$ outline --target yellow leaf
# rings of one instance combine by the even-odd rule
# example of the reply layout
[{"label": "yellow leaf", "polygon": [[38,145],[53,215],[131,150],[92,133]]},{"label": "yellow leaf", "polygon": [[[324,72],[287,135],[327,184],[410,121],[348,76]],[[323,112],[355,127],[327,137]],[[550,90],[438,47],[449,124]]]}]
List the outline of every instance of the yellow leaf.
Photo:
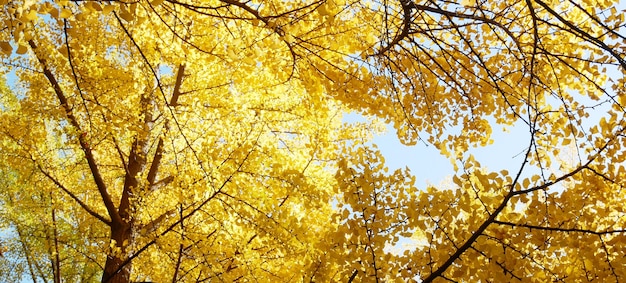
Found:
[{"label": "yellow leaf", "polygon": [[65,57],[67,58],[68,56],[67,48],[66,46],[62,46],[58,48],[59,53],[60,53]]},{"label": "yellow leaf", "polygon": [[534,175],[531,177],[532,181],[533,182],[537,182],[541,177],[538,175]]},{"label": "yellow leaf", "polygon": [[317,9],[316,10],[319,14],[321,16],[325,16],[329,15],[329,13],[327,7],[328,4],[325,1],[323,4],[319,5]]},{"label": "yellow leaf", "polygon": [[59,10],[55,8],[53,8],[48,11],[48,12],[52,18],[57,19],[59,18]]},{"label": "yellow leaf", "polygon": [[125,9],[122,9],[121,13],[120,11],[120,17],[125,20],[125,21],[130,22],[134,20],[134,15],[133,15]]},{"label": "yellow leaf", "polygon": [[5,41],[0,41],[0,51],[1,49],[3,53],[7,54],[11,54],[13,47],[11,46],[9,42]]},{"label": "yellow leaf", "polygon": [[28,21],[32,21],[36,19],[37,19],[38,15],[37,17],[37,11],[35,9],[31,9],[25,16],[25,17]]},{"label": "yellow leaf", "polygon": [[87,7],[89,10],[94,11],[98,11],[98,12],[103,10],[99,3],[95,2],[88,2]]},{"label": "yellow leaf", "polygon": [[18,43],[18,47],[16,51],[17,54],[24,54],[26,53],[28,49],[26,45],[20,43],[19,45]]},{"label": "yellow leaf", "polygon": [[63,8],[60,13],[59,17],[63,19],[68,18],[72,15],[72,14],[71,10]]},{"label": "yellow leaf", "polygon": [[107,14],[114,10],[115,6],[113,5],[104,5],[103,9],[102,10],[104,14]]},{"label": "yellow leaf", "polygon": [[234,52],[232,48],[228,48],[227,51],[228,56],[233,60],[239,59],[238,58],[238,57],[235,52]]}]

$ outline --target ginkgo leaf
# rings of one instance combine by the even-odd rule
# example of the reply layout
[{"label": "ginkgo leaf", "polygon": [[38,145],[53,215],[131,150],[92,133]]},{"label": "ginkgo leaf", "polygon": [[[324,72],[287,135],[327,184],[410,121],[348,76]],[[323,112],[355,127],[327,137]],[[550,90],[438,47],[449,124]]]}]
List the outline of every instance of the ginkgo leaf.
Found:
[{"label": "ginkgo leaf", "polygon": [[51,17],[56,19],[59,18],[60,14],[59,15],[59,10],[56,8],[52,8],[47,12],[49,13]]},{"label": "ginkgo leaf", "polygon": [[129,12],[129,11],[125,9],[121,9],[119,16],[126,21],[129,22],[133,21],[135,18],[135,16]]},{"label": "ginkgo leaf", "polygon": [[164,1],[165,0],[163,0],[154,0],[150,2],[152,4],[150,5],[157,6],[161,5]]},{"label": "ginkgo leaf", "polygon": [[88,2],[90,3],[86,4],[87,9],[92,10],[90,11],[95,11],[100,12],[98,11],[103,11],[103,9],[101,5],[99,3],[95,2]]},{"label": "ginkgo leaf", "polygon": [[72,11],[68,9],[64,8],[62,8],[60,14],[59,13],[59,18],[64,19],[68,18],[72,15]]},{"label": "ginkgo leaf", "polygon": [[38,18],[37,11],[35,9],[31,9],[28,13],[25,14],[24,18],[28,21],[32,21]]},{"label": "ginkgo leaf", "polygon": [[0,41],[0,49],[1,49],[3,53],[7,54],[11,54],[13,48],[9,42],[5,41]]},{"label": "ginkgo leaf", "polygon": [[16,51],[17,54],[24,54],[28,51],[28,47],[25,45],[21,43],[20,44],[19,42],[18,47]]},{"label": "ginkgo leaf", "polygon": [[115,9],[115,5],[109,4],[103,6],[102,10],[104,14],[108,14],[114,10]]}]

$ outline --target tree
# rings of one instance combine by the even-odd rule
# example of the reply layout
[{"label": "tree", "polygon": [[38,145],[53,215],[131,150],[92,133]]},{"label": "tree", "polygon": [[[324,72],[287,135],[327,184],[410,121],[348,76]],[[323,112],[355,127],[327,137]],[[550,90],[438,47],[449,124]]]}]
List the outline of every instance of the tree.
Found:
[{"label": "tree", "polygon": [[[16,178],[2,195],[6,207],[19,207],[28,202],[40,206],[30,217],[49,217],[44,239],[17,237],[33,247],[46,247],[46,241],[63,243],[48,252],[52,277],[77,281],[60,264],[70,256],[85,266],[98,265],[102,270],[101,282],[245,280],[274,281],[384,281],[393,280],[492,282],[513,281],[618,281],[625,277],[624,220],[624,94],[625,54],[624,20],[616,2],[474,1],[453,2],[381,1],[222,1],[210,2],[156,0],[129,2],[89,1],[13,2],[3,8],[4,29],[0,38],[6,66],[12,66],[19,78],[13,93],[3,93],[1,127],[4,170]],[[394,125],[400,140],[407,145],[432,144],[456,166],[451,188],[415,188],[414,181],[421,173],[400,170],[389,173],[380,152],[366,140],[377,124],[342,124],[342,113],[356,111]],[[528,143],[515,172],[488,170],[472,152],[491,143],[493,127],[526,127]],[[35,188],[42,198],[26,200],[15,198],[21,186]],[[415,247],[394,254],[389,248],[408,236],[414,239]],[[16,220],[2,220],[14,227],[32,227]],[[572,160],[563,160],[565,146],[571,146]],[[69,237],[87,227],[92,232],[81,237]],[[26,260],[36,251],[23,248]]]},{"label": "tree", "polygon": [[[206,15],[192,14],[181,23],[179,18],[190,12],[169,13],[168,4],[159,8],[150,3],[100,5],[96,3],[13,3],[3,7],[9,25],[4,34],[13,37],[18,55],[9,58],[19,78],[14,95],[4,94],[2,119],[3,163],[19,177],[19,182],[44,192],[45,202],[38,204],[58,214],[55,224],[62,219],[66,233],[86,237],[59,242],[51,252],[54,270],[36,277],[71,279],[60,264],[87,264],[92,260],[102,268],[102,282],[211,280],[215,278],[226,281],[249,277],[289,279],[317,257],[315,246],[334,225],[330,220],[333,177],[331,170],[346,143],[358,142],[360,128],[345,129],[341,122],[342,105],[325,100],[326,94],[315,84],[297,78],[288,56],[289,50],[273,29],[268,33],[261,28],[229,26],[206,35],[206,28],[222,24],[222,19],[205,21]],[[261,46],[282,48],[258,57],[253,53]],[[159,9],[161,17],[146,17],[150,9]],[[35,238],[30,240],[48,248],[46,239]],[[67,255],[71,250],[84,255],[84,259]],[[82,232],[85,227],[97,226],[92,234]],[[250,57],[239,61],[239,50]],[[15,193],[7,192],[6,199],[16,199]],[[235,34],[230,29],[242,29]]]},{"label": "tree", "polygon": [[[360,190],[359,199],[351,199],[351,207],[370,206],[352,217],[361,224],[349,226],[353,232],[344,245],[360,243],[363,253],[355,253],[352,267],[361,279],[395,277],[400,273],[403,278],[421,278],[423,282],[440,281],[499,282],[520,280],[557,281],[621,281],[625,250],[615,245],[624,240],[623,197],[623,107],[624,87],[623,15],[618,13],[614,3],[578,3],[574,1],[554,3],[540,1],[510,2],[469,1],[461,3],[449,3],[401,1],[394,6],[386,6],[381,45],[371,60],[377,73],[379,89],[366,108],[393,121],[402,142],[413,145],[422,139],[434,145],[453,160],[457,169],[453,190],[429,190],[420,193],[417,201],[408,197],[401,178],[387,186],[384,177],[373,178],[374,174],[340,172],[348,191]],[[515,172],[499,171],[492,172],[482,166],[471,153],[471,147],[489,145],[493,126],[510,126],[515,124],[527,127],[529,135],[524,157]],[[390,258],[378,243],[393,243],[398,232],[415,232],[422,246]],[[569,143],[574,145],[574,163],[560,163],[562,151]],[[380,168],[379,158],[374,157],[348,168]],[[371,226],[376,218],[385,218],[394,214],[394,222],[380,221],[382,227]],[[341,100],[357,107],[360,100],[339,94]],[[399,202],[389,193],[395,193],[409,202]]]}]

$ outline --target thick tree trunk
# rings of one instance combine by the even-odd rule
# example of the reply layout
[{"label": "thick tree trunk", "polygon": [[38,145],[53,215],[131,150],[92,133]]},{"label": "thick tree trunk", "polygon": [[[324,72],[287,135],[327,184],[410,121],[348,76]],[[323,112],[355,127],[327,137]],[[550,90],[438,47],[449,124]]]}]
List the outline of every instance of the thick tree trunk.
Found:
[{"label": "thick tree trunk", "polygon": [[[104,283],[130,283],[131,265],[130,261],[125,263],[130,255],[128,247],[132,245],[132,237],[133,217],[130,212],[132,207],[131,202],[131,196],[134,190],[138,190],[139,182],[138,178],[145,169],[147,161],[147,156],[149,148],[148,144],[149,134],[152,128],[152,113],[154,106],[153,100],[148,96],[141,97],[144,108],[144,132],[137,134],[131,148],[128,159],[123,189],[117,213],[119,221],[112,220],[111,225],[111,240],[115,240],[115,246],[121,251],[117,253],[109,252],[105,266],[102,281]],[[156,168],[154,172],[149,172],[148,175],[156,177]]]},{"label": "thick tree trunk", "polygon": [[130,261],[123,265],[128,257],[128,252],[127,247],[129,246],[132,239],[131,234],[131,225],[127,223],[114,224],[111,225],[111,240],[115,240],[116,246],[122,252],[118,253],[109,252],[105,265],[101,283],[130,283],[131,266]]}]

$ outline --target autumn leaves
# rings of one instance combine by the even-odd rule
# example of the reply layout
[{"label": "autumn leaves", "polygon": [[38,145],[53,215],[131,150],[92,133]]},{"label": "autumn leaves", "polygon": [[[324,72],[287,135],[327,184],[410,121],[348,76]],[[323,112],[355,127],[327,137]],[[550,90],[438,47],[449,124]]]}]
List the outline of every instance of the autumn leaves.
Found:
[{"label": "autumn leaves", "polygon": [[[20,186],[12,184],[0,194],[6,209],[29,217],[3,217],[2,222],[18,232],[5,254],[15,255],[35,280],[126,282],[140,280],[183,282],[255,280],[267,282],[424,280],[480,281],[545,280],[622,280],[623,234],[623,158],[624,96],[621,50],[623,17],[606,2],[601,10],[587,2],[499,1],[427,2],[399,1],[370,2],[366,1],[194,1],[76,2],[72,1],[14,2],[2,7],[0,39],[4,72],[14,72],[17,79],[3,95],[12,105],[2,109],[2,169],[17,176]],[[421,172],[387,171],[383,156],[367,141],[378,125],[367,123],[344,124],[341,117],[346,111],[355,111],[396,127],[399,140],[409,145],[433,144],[456,165],[451,184],[445,188],[415,188],[414,182]],[[528,143],[517,171],[507,172],[481,166],[471,149],[491,144],[493,127],[527,127]],[[575,145],[575,164],[562,164],[560,153],[562,145]],[[418,243],[399,253],[389,251],[401,238]],[[33,237],[19,231],[39,230],[44,237]],[[31,219],[46,219],[44,227],[37,227]],[[24,199],[22,187],[36,188]],[[593,253],[581,251],[580,246],[593,247]],[[604,74],[607,64],[616,72]],[[607,104],[602,113],[591,113]]]}]

